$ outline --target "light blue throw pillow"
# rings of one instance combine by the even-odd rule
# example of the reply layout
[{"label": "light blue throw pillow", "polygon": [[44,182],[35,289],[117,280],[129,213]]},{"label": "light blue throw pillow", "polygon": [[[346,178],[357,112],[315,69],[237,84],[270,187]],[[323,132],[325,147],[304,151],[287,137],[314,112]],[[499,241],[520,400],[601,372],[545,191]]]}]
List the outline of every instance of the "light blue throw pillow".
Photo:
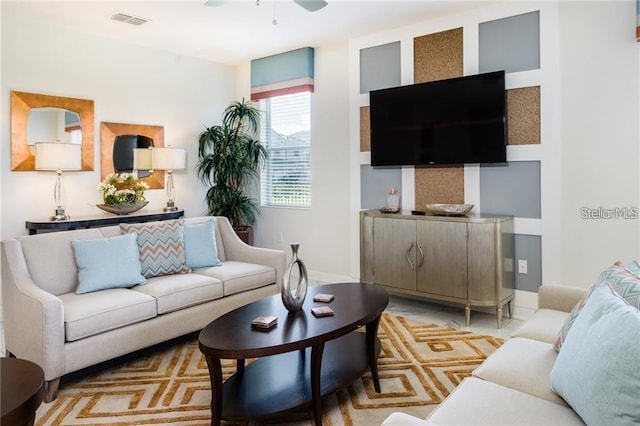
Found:
[{"label": "light blue throw pillow", "polygon": [[79,272],[78,276],[79,282],[76,294],[82,294],[112,288],[126,288],[145,283],[145,279],[141,272],[141,266],[136,238],[136,234],[125,234],[120,236],[83,240],[71,240]]},{"label": "light blue throw pillow", "polygon": [[218,258],[217,253],[217,248],[215,236],[215,220],[213,218],[205,222],[194,224],[184,225],[184,239],[186,254],[186,265],[192,268],[196,268],[214,266],[219,266],[222,264]]},{"label": "light blue throw pillow", "polygon": [[640,358],[640,312],[617,295],[607,284],[596,287],[569,332],[551,372],[552,389],[565,400],[580,416],[588,425],[638,425],[640,421],[640,369],[638,365]]}]

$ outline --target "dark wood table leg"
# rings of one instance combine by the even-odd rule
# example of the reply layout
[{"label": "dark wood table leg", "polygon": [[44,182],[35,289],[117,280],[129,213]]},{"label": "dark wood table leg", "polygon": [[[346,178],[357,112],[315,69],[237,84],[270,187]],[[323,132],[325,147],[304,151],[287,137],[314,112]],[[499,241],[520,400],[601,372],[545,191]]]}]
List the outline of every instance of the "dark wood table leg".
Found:
[{"label": "dark wood table leg", "polygon": [[212,397],[211,402],[211,426],[220,426],[221,422],[223,389],[223,379],[220,359],[207,356],[205,356],[207,363],[210,377]]},{"label": "dark wood table leg", "polygon": [[366,324],[366,343],[369,365],[375,390],[379,394],[381,391],[378,372],[376,350],[377,333],[379,324],[382,316],[378,316],[372,321]]},{"label": "dark wood table leg", "polygon": [[240,359],[236,360],[236,372],[238,377],[239,377],[243,374],[245,365],[245,359]]},{"label": "dark wood table leg", "polygon": [[314,418],[315,422],[315,426],[322,426],[322,410],[321,387],[321,365],[324,346],[324,341],[322,343],[312,346],[311,357],[311,386]]}]

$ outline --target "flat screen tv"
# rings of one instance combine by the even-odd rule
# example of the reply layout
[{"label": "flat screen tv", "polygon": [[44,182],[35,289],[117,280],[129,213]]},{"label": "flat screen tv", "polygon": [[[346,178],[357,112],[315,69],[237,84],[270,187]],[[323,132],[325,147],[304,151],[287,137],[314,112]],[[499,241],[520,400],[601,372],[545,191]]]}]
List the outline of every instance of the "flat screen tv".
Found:
[{"label": "flat screen tv", "polygon": [[497,163],[506,161],[506,126],[505,71],[494,72],[379,90],[370,92],[371,166],[427,165],[477,163]]}]

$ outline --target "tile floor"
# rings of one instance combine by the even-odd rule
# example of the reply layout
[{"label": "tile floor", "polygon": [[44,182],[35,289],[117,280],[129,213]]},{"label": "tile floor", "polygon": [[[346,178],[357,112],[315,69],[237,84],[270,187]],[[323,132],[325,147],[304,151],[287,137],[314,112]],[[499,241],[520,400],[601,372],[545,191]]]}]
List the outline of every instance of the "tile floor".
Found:
[{"label": "tile floor", "polygon": [[522,318],[510,318],[505,314],[502,320],[502,328],[498,329],[496,317],[494,313],[478,311],[472,309],[471,316],[470,327],[466,326],[463,306],[451,306],[433,303],[428,301],[411,299],[394,295],[390,295],[389,302],[386,312],[396,315],[403,316],[409,320],[438,325],[441,326],[448,326],[481,334],[486,334],[507,339],[526,320]]}]

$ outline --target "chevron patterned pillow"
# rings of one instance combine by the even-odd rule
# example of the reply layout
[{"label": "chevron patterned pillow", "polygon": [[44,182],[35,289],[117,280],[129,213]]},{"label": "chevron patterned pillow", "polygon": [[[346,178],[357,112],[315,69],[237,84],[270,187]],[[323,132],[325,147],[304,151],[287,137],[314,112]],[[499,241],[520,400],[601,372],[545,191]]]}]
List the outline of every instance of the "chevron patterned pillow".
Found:
[{"label": "chevron patterned pillow", "polygon": [[554,349],[559,352],[570,329],[587,302],[593,292],[602,285],[609,285],[619,296],[623,298],[632,306],[640,311],[640,274],[640,267],[635,260],[627,265],[617,262],[612,266],[601,273],[597,281],[583,298],[572,310],[562,327],[553,343]]},{"label": "chevron patterned pillow", "polygon": [[186,264],[186,255],[184,243],[183,219],[135,224],[120,224],[121,233],[136,233],[143,277],[149,278],[157,276],[181,273],[188,273],[192,271]]}]

